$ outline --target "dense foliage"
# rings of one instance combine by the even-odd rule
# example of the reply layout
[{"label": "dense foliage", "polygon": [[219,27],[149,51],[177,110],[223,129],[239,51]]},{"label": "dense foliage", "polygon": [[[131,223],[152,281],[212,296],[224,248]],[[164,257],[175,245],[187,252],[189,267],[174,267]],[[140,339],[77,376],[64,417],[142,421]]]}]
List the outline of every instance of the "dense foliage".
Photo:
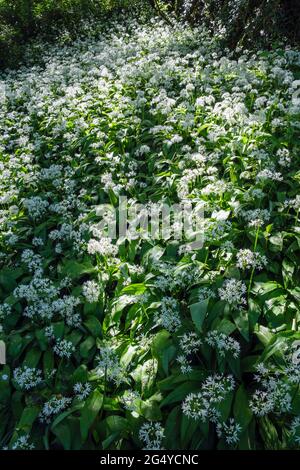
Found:
[{"label": "dense foliage", "polygon": [[291,43],[299,42],[300,38],[300,4],[298,0],[182,0],[149,0],[153,7],[167,18],[170,13],[174,13],[177,17],[196,24],[204,24],[214,32],[222,31],[225,42],[232,48],[238,45],[256,46],[260,45],[267,46],[271,46],[274,41],[278,41],[287,40]]},{"label": "dense foliage", "polygon": [[0,68],[7,67],[14,67],[22,60],[25,43],[32,38],[41,35],[48,39],[54,39],[61,36],[74,38],[82,33],[82,21],[88,18],[102,17],[123,9],[127,12],[138,6],[139,10],[151,9],[157,12],[171,25],[175,16],[176,21],[183,20],[193,24],[204,25],[215,34],[221,34],[225,45],[233,49],[238,46],[263,47],[270,47],[276,43],[286,42],[290,44],[300,44],[300,4],[298,0],[152,0],[0,0]]},{"label": "dense foliage", "polygon": [[[300,447],[300,404],[299,325],[300,317],[299,260],[300,244],[299,221],[299,87],[300,53],[292,50],[241,54],[237,61],[201,29],[177,24],[175,29],[155,19],[144,26],[135,20],[112,24],[95,39],[76,40],[72,46],[48,48],[43,54],[44,63],[2,75],[0,116],[1,194],[0,312],[1,338],[7,342],[7,364],[0,373],[0,446],[15,449],[158,449],[209,449],[213,448],[272,449]],[[106,202],[117,205],[119,195],[127,195],[130,204],[160,201],[179,202],[187,198],[205,203],[205,245],[200,249],[185,251],[185,241],[141,239],[117,241],[100,237],[96,205]]]},{"label": "dense foliage", "polygon": [[15,66],[22,58],[24,51],[23,47],[26,42],[37,35],[42,36],[48,39],[63,35],[74,37],[80,33],[82,22],[88,18],[102,17],[123,8],[131,7],[140,2],[137,0],[0,0],[0,67]]}]

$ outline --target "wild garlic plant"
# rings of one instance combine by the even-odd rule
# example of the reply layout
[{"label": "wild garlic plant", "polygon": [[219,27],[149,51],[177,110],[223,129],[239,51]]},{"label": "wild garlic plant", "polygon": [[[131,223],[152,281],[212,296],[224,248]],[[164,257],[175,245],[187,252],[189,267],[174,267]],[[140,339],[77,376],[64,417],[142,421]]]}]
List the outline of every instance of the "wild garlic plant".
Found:
[{"label": "wild garlic plant", "polygon": [[[46,48],[37,42],[29,47],[28,54],[44,49],[35,62],[1,74],[0,139],[1,234],[0,243],[0,339],[6,342],[6,363],[0,371],[0,447],[12,449],[104,449],[204,449],[209,448],[264,449],[300,447],[299,343],[299,179],[299,87],[300,53],[292,48],[251,52],[244,50],[234,56],[204,29],[179,23],[172,27],[156,18],[144,24],[135,17],[120,19],[116,23],[86,25],[84,38]],[[115,236],[100,231],[99,205],[117,208],[119,199],[126,196],[130,209],[141,203],[145,214],[158,203],[202,202],[204,238],[202,246],[194,248],[187,239]]]}]

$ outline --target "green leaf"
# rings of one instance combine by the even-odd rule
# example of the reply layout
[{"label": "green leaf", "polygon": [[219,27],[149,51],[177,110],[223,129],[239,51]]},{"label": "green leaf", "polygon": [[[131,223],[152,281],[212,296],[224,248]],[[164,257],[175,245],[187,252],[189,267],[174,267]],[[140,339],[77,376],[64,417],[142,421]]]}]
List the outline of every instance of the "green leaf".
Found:
[{"label": "green leaf", "polygon": [[241,309],[238,309],[240,310],[234,312],[233,315],[233,319],[236,326],[240,332],[243,337],[244,337],[246,341],[249,341],[249,320],[248,313]]},{"label": "green leaf", "polygon": [[71,441],[72,439],[71,430],[68,424],[61,423],[55,427],[52,431],[54,433],[65,450],[70,450],[71,448]]},{"label": "green leaf", "polygon": [[23,340],[20,334],[14,334],[10,339],[8,346],[8,355],[12,357],[14,359],[18,357],[22,351],[23,349]]},{"label": "green leaf", "polygon": [[21,430],[27,432],[25,433],[29,433],[33,424],[37,418],[40,412],[40,407],[38,406],[29,406],[25,408],[24,408],[23,412],[17,426],[17,430]]},{"label": "green leaf", "polygon": [[15,287],[17,287],[17,282],[16,280],[23,274],[23,270],[21,268],[13,269],[7,268],[3,268],[0,272],[0,285],[5,289],[10,292],[12,292]]},{"label": "green leaf", "polygon": [[47,377],[47,375],[53,371],[54,367],[54,355],[52,351],[50,350],[48,350],[44,353],[43,358],[43,368],[45,376]]},{"label": "green leaf", "polygon": [[84,323],[84,325],[92,335],[92,336],[97,337],[101,337],[102,335],[102,329],[100,321],[94,316],[90,316]]},{"label": "green leaf", "polygon": [[81,364],[74,372],[72,378],[73,384],[79,383],[83,383],[87,382],[88,378],[88,373],[87,366],[83,364]]},{"label": "green leaf", "polygon": [[142,393],[147,395],[151,394],[154,385],[158,367],[158,363],[156,359],[150,359],[146,361],[141,365],[139,365],[131,375],[135,381],[141,389]]},{"label": "green leaf", "polygon": [[52,430],[68,417],[74,413],[75,412],[81,409],[84,405],[84,403],[79,403],[81,404],[76,405],[64,412],[58,415],[53,422],[51,428]]},{"label": "green leaf", "polygon": [[158,245],[154,246],[154,247],[149,249],[144,255],[142,260],[142,264],[144,265],[148,265],[156,262],[163,256],[165,249],[161,247]]},{"label": "green leaf", "polygon": [[179,438],[179,431],[180,421],[182,414],[181,407],[177,406],[172,409],[168,415],[166,420],[165,429],[165,444],[167,449],[177,449],[180,447]]},{"label": "green leaf", "polygon": [[103,395],[96,389],[87,400],[81,412],[80,423],[80,428],[82,439],[85,441],[91,428],[101,409],[103,404]]},{"label": "green leaf", "polygon": [[190,308],[191,316],[196,328],[198,331],[202,331],[202,327],[207,311],[209,300],[207,299],[200,302],[190,305]]},{"label": "green leaf", "polygon": [[162,414],[159,405],[156,401],[149,399],[147,400],[142,402],[140,406],[140,412],[143,417],[148,420],[152,420],[156,421],[157,420],[161,420],[162,416]]},{"label": "green leaf", "polygon": [[42,353],[38,348],[31,348],[27,353],[23,362],[23,365],[25,365],[28,367],[32,368],[36,368],[40,360]]},{"label": "green leaf", "polygon": [[220,323],[216,326],[213,327],[217,329],[217,331],[225,334],[228,335],[232,334],[236,329],[236,327],[232,322],[225,318],[223,318]]},{"label": "green leaf", "polygon": [[88,336],[85,341],[82,342],[80,346],[80,353],[81,357],[86,359],[89,358],[90,354],[91,354],[93,349],[95,346],[95,341],[94,337],[90,336]]},{"label": "green leaf", "polygon": [[189,393],[200,390],[200,385],[199,383],[191,382],[192,383],[187,382],[180,385],[173,390],[161,403],[161,407],[182,401]]},{"label": "green leaf", "polygon": [[79,262],[74,260],[67,260],[64,264],[61,271],[61,275],[70,277],[71,279],[75,279],[79,278],[85,274],[95,273],[98,269],[93,266],[89,257],[86,257],[83,262]]},{"label": "green leaf", "polygon": [[144,293],[146,289],[146,288],[145,284],[141,283],[139,284],[131,284],[127,286],[124,287],[121,292],[123,293],[121,294],[134,295],[139,295]]},{"label": "green leaf", "polygon": [[197,420],[194,420],[182,414],[181,417],[180,436],[181,444],[181,448],[184,449],[188,448],[188,445],[192,439],[198,427],[198,423]]},{"label": "green leaf", "polygon": [[292,284],[292,280],[295,270],[295,264],[291,261],[286,258],[285,258],[282,263],[282,274],[285,288],[287,288]]},{"label": "green leaf", "polygon": [[152,348],[151,346],[153,356],[157,358],[162,367],[163,370],[166,375],[168,374],[169,364],[171,360],[175,357],[176,351],[175,347],[170,340],[170,333],[165,330],[160,330],[155,337],[152,343]]},{"label": "green leaf", "polygon": [[235,420],[243,427],[241,428],[246,428],[252,420],[253,414],[249,406],[249,401],[247,393],[245,389],[244,385],[240,385],[240,386],[237,391],[235,397],[233,409]]},{"label": "green leaf", "polygon": [[255,331],[256,336],[257,336],[263,345],[267,345],[271,340],[273,336],[273,334],[270,330],[270,329],[262,325],[258,325]]}]

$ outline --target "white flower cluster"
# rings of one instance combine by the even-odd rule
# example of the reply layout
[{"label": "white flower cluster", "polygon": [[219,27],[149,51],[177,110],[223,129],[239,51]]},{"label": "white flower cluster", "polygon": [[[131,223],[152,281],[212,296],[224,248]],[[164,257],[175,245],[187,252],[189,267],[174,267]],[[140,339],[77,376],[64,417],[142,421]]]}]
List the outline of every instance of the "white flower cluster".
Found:
[{"label": "white flower cluster", "polygon": [[28,268],[29,271],[34,273],[36,275],[34,276],[42,275],[43,272],[42,267],[42,257],[39,255],[35,254],[32,250],[28,249],[27,249],[22,252],[21,259],[22,263],[26,264]]},{"label": "white flower cluster", "polygon": [[242,211],[241,214],[244,219],[248,222],[249,227],[253,227],[257,228],[261,227],[270,220],[270,215],[271,217],[269,210],[265,209],[254,209],[252,210]]},{"label": "white flower cluster", "polygon": [[197,293],[197,297],[199,302],[206,300],[212,299],[216,297],[216,293],[211,289],[207,287],[203,287],[199,289]]},{"label": "white flower cluster", "polygon": [[283,177],[281,173],[277,172],[272,169],[267,168],[265,169],[260,171],[257,175],[257,180],[269,180],[267,179],[277,182],[279,182],[283,180]]},{"label": "white flower cluster", "polygon": [[126,410],[128,410],[132,412],[134,412],[138,411],[140,403],[141,403],[141,396],[139,392],[132,390],[126,390],[121,399],[121,401],[123,404]]},{"label": "white flower cluster", "polygon": [[52,419],[59,413],[64,410],[71,404],[72,400],[71,398],[53,396],[50,400],[45,403],[44,404],[39,416],[40,421],[47,424],[51,423]]},{"label": "white flower cluster", "polygon": [[26,300],[28,305],[24,308],[23,315],[29,318],[34,319],[52,320],[55,315],[59,315],[60,317],[64,318],[67,324],[75,327],[81,325],[81,317],[79,313],[74,312],[75,308],[80,304],[80,299],[71,295],[66,295],[59,299],[59,291],[65,287],[65,283],[62,281],[60,286],[56,287],[50,279],[38,276],[34,276],[29,284],[20,284],[14,291],[14,296],[17,298]]},{"label": "white flower cluster", "polygon": [[36,449],[34,444],[30,442],[30,436],[28,435],[22,435],[24,436],[20,436],[13,444],[12,443],[11,450],[25,450],[27,451]]},{"label": "white flower cluster", "polygon": [[294,209],[295,211],[299,211],[300,209],[300,196],[298,193],[295,198],[291,199],[287,199],[284,203],[284,207],[286,208],[290,207]]},{"label": "white flower cluster", "polygon": [[39,219],[46,211],[49,205],[48,201],[44,200],[38,196],[35,196],[24,200],[23,203],[24,207],[26,208],[28,212],[30,217],[34,219]]},{"label": "white flower cluster", "polygon": [[188,332],[190,333],[186,333],[181,337],[180,342],[180,347],[183,352],[188,355],[191,354],[196,353],[199,349],[202,343],[201,339],[198,336],[195,332]]},{"label": "white flower cluster", "polygon": [[42,377],[42,372],[40,369],[32,368],[25,366],[21,367],[19,367],[14,370],[13,377],[15,381],[20,388],[24,390],[30,390],[36,387],[40,384],[41,384],[43,380]]},{"label": "white flower cluster", "polygon": [[292,421],[290,425],[290,433],[293,441],[298,445],[300,445],[300,416],[296,416]]},{"label": "white flower cluster", "polygon": [[106,238],[104,237],[99,240],[93,239],[92,239],[88,242],[88,246],[87,249],[89,254],[99,254],[102,256],[114,256],[116,255],[118,251],[118,247],[117,246],[112,244],[110,238]]},{"label": "white flower cluster", "polygon": [[6,317],[6,316],[11,314],[12,310],[12,306],[10,304],[4,303],[2,304],[0,304],[0,319],[2,319]]},{"label": "white flower cluster", "polygon": [[219,288],[218,291],[221,301],[222,300],[226,301],[231,307],[237,308],[246,303],[246,299],[243,297],[246,293],[246,285],[241,281],[233,278],[225,281],[222,288]]},{"label": "white flower cluster", "polygon": [[164,438],[164,430],[160,423],[156,422],[147,422],[142,425],[139,431],[139,438],[143,443],[145,447],[144,451],[145,450],[158,450],[162,449],[161,445]]},{"label": "white flower cluster", "polygon": [[100,349],[100,357],[98,361],[98,365],[96,370],[98,375],[106,377],[106,379],[113,382],[117,385],[120,385],[121,383],[126,381],[126,377],[125,373],[126,371],[122,365],[120,364],[118,356],[114,349],[108,346],[102,346]]},{"label": "white flower cluster", "polygon": [[72,342],[65,339],[57,339],[55,345],[54,343],[53,349],[54,353],[58,355],[59,357],[64,358],[70,359],[72,355],[75,350],[75,348]]},{"label": "white flower cluster", "polygon": [[198,351],[202,343],[201,339],[199,338],[197,334],[193,332],[190,332],[183,335],[180,340],[180,348],[183,353],[177,356],[177,361],[180,365],[181,373],[185,374],[190,373],[192,369],[190,357],[192,355]]},{"label": "white flower cluster", "polygon": [[90,303],[97,302],[99,298],[100,291],[99,286],[96,281],[87,281],[83,284],[82,291],[84,296],[87,302]]},{"label": "white flower cluster", "polygon": [[239,357],[240,353],[240,344],[235,340],[229,336],[223,333],[217,332],[219,331],[212,331],[208,332],[207,336],[205,339],[205,341],[210,347],[215,348],[220,356],[224,357],[226,353],[230,353],[235,359]]},{"label": "white flower cluster", "polygon": [[181,267],[180,269],[174,269],[174,266],[172,264],[164,262],[159,262],[153,266],[164,274],[158,275],[154,283],[154,285],[163,292],[168,292],[177,291],[180,289],[186,289],[190,285],[194,283],[199,279],[200,275],[200,269],[196,266]]},{"label": "white flower cluster", "polygon": [[225,376],[218,374],[209,376],[201,386],[200,392],[196,393],[192,393],[187,396],[182,405],[183,414],[195,420],[210,421],[217,423],[219,422],[220,414],[217,408],[218,404],[222,403],[229,393],[234,389],[235,383],[233,378],[231,375]]},{"label": "white flower cluster", "polygon": [[244,270],[247,269],[252,269],[250,268],[261,270],[267,265],[267,260],[266,256],[262,255],[258,252],[254,252],[249,249],[241,249],[237,254],[237,267]]},{"label": "white flower cluster", "polygon": [[290,367],[287,367],[283,373],[274,367],[268,367],[263,364],[258,364],[257,369],[256,381],[261,385],[261,388],[256,390],[253,395],[250,402],[250,407],[255,415],[260,416],[264,416],[272,412],[279,413],[290,412],[292,405],[292,386],[296,383],[300,383],[299,379],[300,375],[299,366],[295,366],[298,370],[298,376],[296,381],[293,373],[294,369],[291,371]]},{"label": "white flower cluster", "polygon": [[160,325],[167,330],[171,332],[175,332],[179,329],[181,325],[181,321],[179,313],[178,303],[175,298],[169,297],[163,297],[161,300],[161,308],[159,313],[156,313],[154,320],[157,325]]},{"label": "white flower cluster", "polygon": [[74,310],[80,303],[80,299],[71,295],[66,295],[61,298],[53,301],[51,305],[52,310],[53,314],[57,314],[64,318],[66,322],[69,326],[79,326],[81,323],[81,318],[79,313],[74,312]]},{"label": "white flower cluster", "polygon": [[85,400],[90,394],[92,390],[92,386],[87,382],[85,383],[81,383],[79,382],[74,385],[73,390],[77,398],[81,401]]},{"label": "white flower cluster", "polygon": [[54,184],[54,179],[55,181],[56,179],[55,184],[57,186],[61,183],[60,179],[62,176],[63,166],[61,165],[53,164],[48,168],[42,168],[39,175],[42,180],[52,180]]},{"label": "white flower cluster", "polygon": [[228,422],[218,423],[216,428],[217,434],[219,438],[223,437],[225,440],[227,444],[232,445],[236,444],[239,442],[242,429],[242,427],[232,418],[230,418]]}]

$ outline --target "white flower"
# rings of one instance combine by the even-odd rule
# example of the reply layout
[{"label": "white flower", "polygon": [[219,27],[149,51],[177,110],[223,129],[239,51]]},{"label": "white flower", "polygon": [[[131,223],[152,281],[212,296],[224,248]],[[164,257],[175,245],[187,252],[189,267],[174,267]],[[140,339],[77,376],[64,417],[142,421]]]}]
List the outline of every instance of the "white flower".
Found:
[{"label": "white flower", "polygon": [[62,358],[70,358],[75,350],[73,343],[65,339],[58,339],[53,347],[53,350],[55,354]]},{"label": "white flower", "polygon": [[275,406],[273,398],[268,392],[262,391],[257,390],[253,395],[251,400],[249,404],[254,414],[258,416],[264,416],[271,412],[274,408]]},{"label": "white flower", "polygon": [[126,382],[126,375],[125,377],[126,370],[121,365],[118,357],[115,351],[111,347],[107,346],[102,346],[100,349],[100,356],[98,360],[98,365],[96,370],[97,370],[98,375],[105,376],[108,380],[112,381],[118,385],[122,383],[122,382]]},{"label": "white flower", "polygon": [[187,396],[182,405],[182,410],[185,415],[190,418],[197,420],[205,421],[205,420],[209,419],[210,409],[210,402],[203,396],[201,392],[197,393],[192,393]]},{"label": "white flower", "polygon": [[41,217],[46,211],[49,205],[48,201],[44,200],[37,196],[35,196],[24,200],[23,203],[24,207],[28,210],[29,216],[33,218],[33,219],[37,219]]},{"label": "white flower", "polygon": [[267,260],[266,256],[262,255],[258,252],[254,252],[249,249],[241,249],[237,254],[237,266],[241,269],[250,269],[252,268],[260,270],[264,268],[267,264]]},{"label": "white flower", "polygon": [[32,389],[38,386],[42,381],[42,371],[38,369],[34,368],[30,368],[26,366],[22,367],[19,367],[14,370],[13,377],[15,381],[21,389],[28,390]]},{"label": "white flower", "polygon": [[270,217],[270,212],[266,209],[253,209],[255,210],[242,211],[241,214],[249,224],[249,227],[260,227],[264,225],[265,223],[269,221]]},{"label": "white flower", "polygon": [[202,343],[201,339],[198,337],[196,333],[192,332],[188,333],[186,333],[181,337],[180,342],[180,347],[185,354],[190,354],[194,353],[198,351]]},{"label": "white flower", "polygon": [[75,393],[77,398],[82,401],[87,398],[90,394],[92,390],[92,388],[90,384],[86,382],[87,383],[81,383],[79,382],[75,384],[73,388],[74,392]]},{"label": "white flower", "polygon": [[50,400],[45,403],[44,404],[39,416],[41,422],[51,423],[52,418],[60,412],[64,410],[67,406],[69,406],[72,401],[72,399],[71,398],[63,397],[59,398],[55,396],[53,396]]},{"label": "white flower", "polygon": [[11,448],[11,450],[31,450],[35,449],[35,445],[29,441],[30,437],[29,435],[24,435],[20,437],[14,442],[14,443]]},{"label": "white flower", "polygon": [[88,242],[88,246],[87,249],[89,254],[96,254],[98,253],[103,256],[115,256],[118,252],[118,248],[117,246],[112,244],[110,238],[101,238],[100,240],[92,239]]},{"label": "white flower", "polygon": [[161,448],[162,441],[164,437],[164,430],[161,425],[157,422],[150,422],[143,424],[139,431],[139,438],[143,443],[146,446],[145,450],[160,450]]},{"label": "white flower", "polygon": [[244,296],[246,292],[246,286],[242,281],[234,279],[229,279],[224,282],[223,287],[218,289],[218,294],[219,292],[220,299],[225,301],[235,308],[241,305],[246,303]]},{"label": "white flower", "polygon": [[290,431],[292,438],[295,442],[295,443],[299,445],[300,443],[300,417],[298,416],[296,416],[292,421],[290,425]]},{"label": "white flower", "polygon": [[129,410],[130,411],[137,412],[141,401],[141,396],[138,391],[131,390],[127,390],[122,397],[121,400],[124,405],[125,409]]},{"label": "white flower", "polygon": [[273,411],[279,413],[290,412],[292,405],[292,385],[297,382],[296,376],[291,376],[293,369],[289,367],[285,368],[283,372],[279,371],[276,367],[267,367],[263,364],[258,364],[257,369],[258,374],[255,377],[256,381],[261,385],[261,389],[255,391],[250,402],[250,407],[254,413],[259,416],[263,416]]},{"label": "white flower", "polygon": [[276,153],[277,158],[278,156],[278,162],[280,166],[284,167],[288,167],[291,163],[292,160],[291,159],[289,150],[285,148],[281,148],[283,149],[279,149]]},{"label": "white flower", "polygon": [[256,180],[263,180],[268,179],[279,182],[283,180],[283,178],[282,174],[271,169],[267,168],[258,173],[256,178],[258,179]]},{"label": "white flower", "polygon": [[240,345],[237,341],[225,334],[217,331],[210,331],[205,339],[206,343],[210,346],[216,349],[221,356],[225,356],[226,353],[231,353],[234,358],[238,358],[240,353]]},{"label": "white flower", "polygon": [[4,303],[2,304],[0,304],[0,318],[5,318],[6,316],[11,314],[12,310],[12,306],[10,304]]},{"label": "white flower", "polygon": [[178,306],[177,302],[174,298],[170,297],[163,297],[161,300],[161,311],[155,315],[155,321],[157,324],[162,326],[169,331],[173,332],[179,329],[181,325],[181,321],[178,310]]},{"label": "white flower", "polygon": [[182,405],[182,409],[184,414],[189,417],[196,420],[218,422],[219,417],[219,413],[216,407],[217,404],[222,402],[226,397],[234,388],[235,384],[232,375],[226,376],[215,374],[216,375],[209,376],[202,384],[198,393],[192,393],[187,396]]},{"label": "white flower", "polygon": [[240,438],[240,434],[242,430],[241,426],[237,423],[235,421],[233,418],[230,418],[228,422],[229,423],[222,422],[224,423],[218,423],[216,428],[217,432],[219,438],[224,436],[225,441],[230,445],[236,444],[239,442]]},{"label": "white flower", "polygon": [[188,358],[183,354],[182,354],[178,356],[177,357],[176,359],[180,366],[181,373],[183,374],[187,374],[191,372],[192,372],[192,367]]},{"label": "white flower", "polygon": [[83,294],[88,302],[90,303],[97,302],[99,298],[100,291],[99,289],[99,285],[94,281],[86,281],[83,285],[82,290]]},{"label": "white flower", "polygon": [[150,148],[148,145],[142,145],[142,147],[141,145],[137,151],[136,150],[136,155],[144,155],[149,153],[151,149]]}]

